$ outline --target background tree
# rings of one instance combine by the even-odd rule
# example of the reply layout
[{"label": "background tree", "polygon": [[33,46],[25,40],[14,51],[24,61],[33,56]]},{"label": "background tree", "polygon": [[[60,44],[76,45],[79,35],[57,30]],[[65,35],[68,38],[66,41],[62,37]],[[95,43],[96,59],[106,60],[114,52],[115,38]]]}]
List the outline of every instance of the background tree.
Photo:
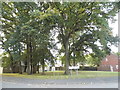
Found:
[{"label": "background tree", "polygon": [[[36,55],[33,53],[36,53],[36,49],[38,49],[42,47],[44,49],[41,49],[42,51],[47,49],[49,45],[49,38],[50,28],[44,26],[47,24],[47,20],[44,20],[43,14],[42,17],[38,16],[44,12],[46,7],[46,6],[43,7],[43,4],[45,3],[39,3],[37,4],[33,2],[11,2],[9,3],[3,3],[2,14],[3,14],[2,21],[3,24],[1,25],[3,26],[2,31],[4,33],[4,37],[2,37],[1,42],[2,40],[4,49],[8,49],[6,51],[10,53],[11,58],[13,65],[12,63],[11,67],[16,68],[12,66],[16,65],[13,62],[15,62],[17,60],[19,63],[19,69],[21,66],[21,60],[22,56],[25,56],[25,55],[20,55],[25,53],[22,53],[26,51],[26,57],[27,58],[25,62],[27,62],[27,72],[28,74],[32,74],[33,72],[33,67],[36,65],[33,65],[35,61],[34,60],[36,59],[34,55]],[[41,5],[39,8],[39,4],[41,4]],[[41,8],[42,5],[43,8]],[[38,55],[37,57],[39,57]]]},{"label": "background tree", "polygon": [[93,55],[94,53],[89,54],[91,55],[86,55],[85,59],[86,57],[86,64],[90,65],[91,66],[95,66],[95,67],[99,66],[101,60],[97,57],[94,57]]},{"label": "background tree", "polygon": [[[59,3],[53,3],[51,4],[52,8],[57,15],[57,16],[54,15],[55,20],[53,19],[54,20],[56,24],[55,24],[58,30],[59,36],[58,34],[58,38],[63,46],[65,50],[65,54],[66,58],[65,65],[66,66],[65,70],[65,74],[69,74],[69,68],[68,70],[69,64],[69,58],[71,53],[70,54],[69,47],[70,43],[70,39],[74,36],[79,32],[78,39],[77,37],[77,42],[72,45],[73,48],[71,52],[74,52],[73,51],[74,49],[79,52],[79,51],[85,53],[83,52],[87,52],[87,49],[90,48],[95,52],[95,56],[101,58],[106,54],[109,54],[110,52],[110,48],[108,45],[109,40],[107,38],[112,37],[110,38],[114,38],[109,34],[111,32],[108,23],[108,19],[113,19],[118,10],[115,5],[116,5],[116,3],[112,3],[104,2],[106,3],[96,2],[80,2],[82,3],[65,2],[62,4],[58,2]],[[102,46],[99,46],[95,43],[100,42]]]},{"label": "background tree", "polygon": [[[43,66],[43,73],[44,71],[44,64],[46,60],[53,57],[53,56],[50,50],[55,47],[56,44],[51,43],[53,39],[51,39],[51,35],[53,35],[53,32],[57,32],[57,37],[62,46],[61,50],[65,55],[65,73],[63,74],[69,74],[69,66],[71,63],[71,58],[75,59],[74,60],[74,65],[78,62],[84,62],[85,57],[86,53],[90,54],[89,50],[91,49],[93,54],[92,53],[92,57],[95,57],[100,59],[102,58],[111,52],[110,46],[118,41],[118,38],[111,35],[111,28],[109,27],[108,20],[113,20],[114,22],[114,17],[118,11],[118,3],[116,2],[66,2],[62,3],[58,2],[51,2],[47,3],[39,2],[11,2],[5,3],[5,2],[1,4],[3,4],[2,13],[3,16],[1,20],[3,29],[0,31],[5,34],[1,38],[2,46],[5,51],[9,54],[11,62],[11,68],[14,69],[14,65],[18,63],[19,63],[19,67],[21,67],[21,61],[23,61],[27,62],[27,73],[29,74],[33,74],[33,69],[40,61]],[[19,57],[25,57],[26,55],[26,60],[21,60],[24,59]],[[19,71],[20,71],[21,74],[21,68]]]}]

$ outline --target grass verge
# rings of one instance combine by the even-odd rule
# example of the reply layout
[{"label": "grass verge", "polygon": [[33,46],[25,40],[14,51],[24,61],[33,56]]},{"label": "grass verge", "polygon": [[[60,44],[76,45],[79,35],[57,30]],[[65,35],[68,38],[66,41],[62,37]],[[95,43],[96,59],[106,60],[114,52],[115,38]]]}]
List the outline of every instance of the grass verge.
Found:
[{"label": "grass verge", "polygon": [[2,74],[3,76],[12,77],[29,78],[30,79],[69,79],[72,78],[70,79],[81,78],[92,78],[103,77],[107,77],[118,76],[118,72],[113,72],[99,71],[80,71],[77,73],[72,71],[72,74],[70,75],[63,75],[64,71],[57,71],[53,72],[49,71],[50,72],[46,72],[45,75],[41,75],[41,73],[37,74],[27,75],[27,73],[20,74],[16,73],[4,73]]}]

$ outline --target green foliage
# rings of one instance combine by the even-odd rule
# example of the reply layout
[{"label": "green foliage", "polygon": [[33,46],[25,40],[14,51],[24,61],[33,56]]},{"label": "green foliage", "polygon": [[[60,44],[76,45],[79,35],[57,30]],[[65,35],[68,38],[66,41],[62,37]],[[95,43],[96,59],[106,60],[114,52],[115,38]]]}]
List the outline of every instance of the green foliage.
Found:
[{"label": "green foliage", "polygon": [[10,63],[10,57],[7,53],[3,53],[1,56],[0,54],[1,58],[0,60],[2,61],[1,65],[2,63],[2,67],[6,67],[10,66],[11,61]]},{"label": "green foliage", "polygon": [[[3,2],[2,5],[2,16],[3,16],[1,20],[2,24],[2,28],[1,32],[5,35],[0,37],[2,44],[2,48],[8,53],[10,57],[9,61],[11,60],[12,63],[16,61],[18,62],[22,61],[26,61],[29,68],[29,65],[36,65],[40,62],[42,63],[47,60],[51,62],[52,63],[54,63],[54,58],[51,52],[52,49],[55,49],[56,44],[52,42],[53,38],[51,38],[52,34],[54,37],[53,32],[57,32],[57,37],[62,46],[61,50],[59,50],[59,53],[63,53],[66,55],[63,57],[61,57],[62,61],[66,64],[66,70],[64,70],[68,73],[67,69],[68,71],[69,64],[67,63],[71,63],[71,60],[75,60],[77,62],[82,62],[87,61],[85,57],[86,53],[90,53],[88,49],[92,49],[92,54],[91,54],[89,63],[93,63],[93,65],[98,64],[100,59],[104,57],[111,52],[110,46],[114,44],[114,45],[118,45],[119,40],[118,36],[114,37],[111,33],[111,29],[108,23],[108,19],[115,21],[114,17],[118,11],[119,3],[115,2],[65,2],[62,4],[59,2],[45,3],[41,2],[37,3],[33,2]],[[97,44],[99,43],[100,45]]]},{"label": "green foliage", "polygon": [[97,57],[94,57],[94,54],[89,54],[91,55],[86,55],[85,59],[86,57],[86,64],[90,65],[91,66],[98,66],[100,63],[101,59]]}]

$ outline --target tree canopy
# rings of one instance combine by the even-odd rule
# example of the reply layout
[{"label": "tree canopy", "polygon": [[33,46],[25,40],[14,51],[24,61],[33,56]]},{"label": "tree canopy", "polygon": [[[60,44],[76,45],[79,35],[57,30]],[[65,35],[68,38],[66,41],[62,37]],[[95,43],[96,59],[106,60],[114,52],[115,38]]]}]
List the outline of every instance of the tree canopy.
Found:
[{"label": "tree canopy", "polygon": [[[74,66],[77,62],[81,62],[85,60],[85,56],[86,54],[90,54],[93,58],[97,58],[101,59],[111,52],[110,46],[117,43],[119,40],[118,36],[114,37],[111,33],[111,29],[109,25],[108,20],[110,20],[115,21],[114,17],[118,11],[118,3],[116,2],[66,2],[62,3],[58,2],[46,2],[48,3],[40,2],[3,2],[2,5],[2,19],[1,17],[2,26],[1,33],[2,31],[3,35],[1,35],[0,40],[2,43],[2,49],[4,49],[6,53],[9,57],[10,66],[14,73],[14,67],[16,64],[19,65],[19,73],[22,73],[21,68],[21,62],[26,62],[27,73],[30,74],[34,73],[34,69],[37,64],[38,66],[38,62],[42,64],[43,72],[44,72],[45,63],[47,60],[53,63],[55,58],[51,50],[56,48],[55,47],[56,43],[53,43],[54,39],[55,38],[51,38],[52,34],[54,37],[54,32],[58,33],[57,34],[58,43],[61,43],[62,47],[59,51],[60,53],[64,53],[65,70],[65,74],[69,74],[69,66],[72,59],[74,62]],[[92,54],[88,51],[92,49]]]}]

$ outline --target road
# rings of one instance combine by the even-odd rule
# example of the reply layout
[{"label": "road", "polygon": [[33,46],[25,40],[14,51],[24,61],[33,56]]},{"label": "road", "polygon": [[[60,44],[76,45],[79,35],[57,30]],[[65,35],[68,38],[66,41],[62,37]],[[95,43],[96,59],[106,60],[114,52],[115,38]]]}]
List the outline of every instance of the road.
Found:
[{"label": "road", "polygon": [[2,76],[2,88],[118,88],[118,77],[110,77],[104,78],[106,77],[93,78],[89,78],[85,79],[81,78],[77,79],[65,79],[61,80],[51,79],[42,80],[38,79],[30,79],[24,78],[8,77],[4,76],[3,78]]}]

